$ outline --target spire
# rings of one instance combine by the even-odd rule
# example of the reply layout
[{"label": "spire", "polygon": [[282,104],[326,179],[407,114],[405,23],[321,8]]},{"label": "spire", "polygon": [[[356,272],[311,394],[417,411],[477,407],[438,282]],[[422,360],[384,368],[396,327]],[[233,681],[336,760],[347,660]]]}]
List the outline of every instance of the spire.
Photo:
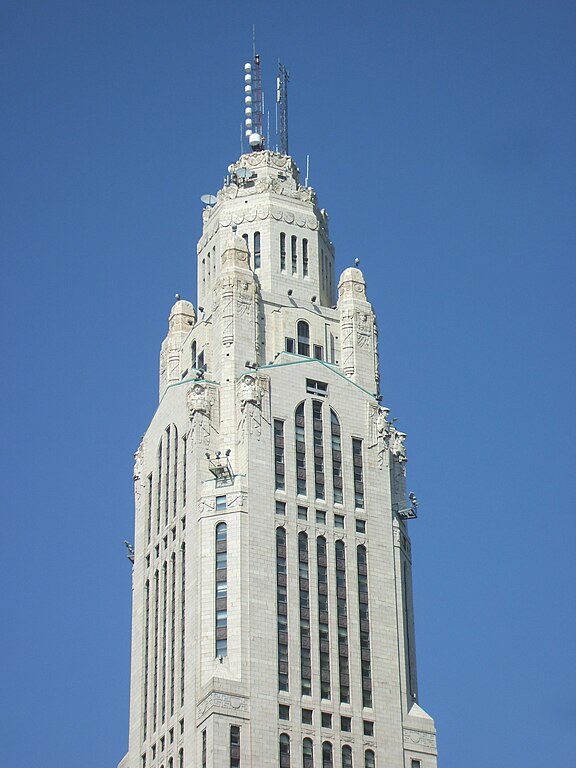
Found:
[{"label": "spire", "polygon": [[255,53],[255,42],[254,46],[253,63],[247,62],[244,67],[245,93],[245,134],[249,141],[250,146],[253,151],[261,151],[264,147],[264,138],[262,134],[263,99],[262,91],[260,59],[259,55]]}]

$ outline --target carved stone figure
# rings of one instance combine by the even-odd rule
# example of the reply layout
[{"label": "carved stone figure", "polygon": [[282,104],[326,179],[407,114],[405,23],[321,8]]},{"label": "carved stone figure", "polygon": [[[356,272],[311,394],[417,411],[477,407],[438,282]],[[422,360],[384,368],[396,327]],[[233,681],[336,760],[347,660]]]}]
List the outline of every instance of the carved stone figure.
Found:
[{"label": "carved stone figure", "polygon": [[263,392],[259,382],[255,377],[249,374],[245,374],[242,378],[239,392],[241,408],[243,412],[248,402],[251,403],[260,408],[261,406]]},{"label": "carved stone figure", "polygon": [[186,398],[190,420],[192,419],[196,413],[201,413],[209,416],[211,403],[210,402],[209,393],[206,385],[196,383],[188,390]]},{"label": "carved stone figure", "polygon": [[142,470],[142,466],[144,455],[144,445],[142,441],[137,450],[134,454],[134,461],[133,480],[136,481],[140,479]]},{"label": "carved stone figure", "polygon": [[407,460],[406,447],[405,449],[404,441],[406,437],[406,434],[395,430],[393,432],[391,445],[390,448],[392,454],[396,456],[397,460],[401,463],[405,463]]}]

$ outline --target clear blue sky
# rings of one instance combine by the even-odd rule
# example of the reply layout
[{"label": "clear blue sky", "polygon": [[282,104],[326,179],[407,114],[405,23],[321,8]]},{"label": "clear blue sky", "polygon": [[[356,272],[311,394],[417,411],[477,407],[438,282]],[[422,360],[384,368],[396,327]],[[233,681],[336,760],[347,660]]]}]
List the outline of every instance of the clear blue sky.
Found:
[{"label": "clear blue sky", "polygon": [[243,63],[250,55],[254,22],[270,101],[278,56],[290,70],[290,148],[301,168],[310,154],[310,180],[328,211],[340,270],[359,257],[379,319],[384,400],[408,435],[410,488],[419,496],[421,515],[412,525],[421,705],[437,718],[441,768],[575,766],[574,469],[574,339],[576,135],[576,6],[569,1],[413,0],[386,2],[198,2],[6,0],[0,3],[2,331],[2,646],[0,763],[58,768],[115,766],[127,747],[131,570],[121,543],[133,537],[132,454],[156,406],[158,352],[175,292],[195,300],[195,245],[201,230],[201,194],[217,192],[229,163],[237,159],[243,103]]}]

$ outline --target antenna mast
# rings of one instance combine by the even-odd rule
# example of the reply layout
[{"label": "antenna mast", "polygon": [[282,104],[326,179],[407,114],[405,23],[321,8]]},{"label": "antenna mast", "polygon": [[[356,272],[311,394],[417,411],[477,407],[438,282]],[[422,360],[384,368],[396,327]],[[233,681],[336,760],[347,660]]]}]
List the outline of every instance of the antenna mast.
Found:
[{"label": "antenna mast", "polygon": [[278,65],[277,88],[277,103],[279,107],[280,124],[279,127],[279,152],[284,155],[288,155],[288,88],[289,74],[285,66],[280,61]]},{"label": "antenna mast", "polygon": [[255,37],[253,40],[253,63],[246,63],[244,68],[245,72],[245,134],[248,138],[250,146],[253,151],[261,151],[264,147],[264,138],[262,134],[263,122],[263,101],[261,75],[260,59],[259,55],[255,53]]}]

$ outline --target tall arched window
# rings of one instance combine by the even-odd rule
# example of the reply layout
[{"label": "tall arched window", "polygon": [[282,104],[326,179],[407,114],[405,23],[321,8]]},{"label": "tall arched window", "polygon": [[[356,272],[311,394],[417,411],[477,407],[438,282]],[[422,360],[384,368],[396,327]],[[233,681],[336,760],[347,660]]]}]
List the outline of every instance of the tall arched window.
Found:
[{"label": "tall arched window", "polygon": [[303,238],[302,245],[302,256],[303,264],[302,262],[303,277],[308,277],[309,273],[309,268],[308,245],[308,240]]},{"label": "tall arched window", "polygon": [[342,768],[353,768],[353,761],[352,750],[349,745],[342,746]]},{"label": "tall arched window", "polygon": [[182,749],[180,749],[179,754],[179,768],[184,768],[184,750]]},{"label": "tall arched window", "polygon": [[279,739],[279,758],[280,768],[289,768],[290,764],[290,738],[288,734],[282,733]]},{"label": "tall arched window", "polygon": [[322,746],[322,768],[333,768],[333,751],[331,742],[325,741]]},{"label": "tall arched window", "polygon": [[286,270],[286,233],[280,233],[280,270],[284,273]]},{"label": "tall arched window", "polygon": [[195,339],[191,344],[191,366],[194,370],[197,366],[197,343]]},{"label": "tall arched window", "polygon": [[310,624],[309,574],[308,551],[308,535],[302,531],[298,535],[299,573],[300,626],[301,660],[301,695],[312,695]]},{"label": "tall arched window", "polygon": [[298,353],[299,355],[308,356],[310,355],[310,339],[309,326],[307,322],[302,320],[297,323]]},{"label": "tall arched window", "polygon": [[375,762],[375,754],[373,750],[369,749],[365,751],[364,768],[375,768],[376,763]]},{"label": "tall arched window", "polygon": [[215,633],[216,637],[215,648],[215,654],[218,658],[227,656],[227,525],[222,522],[217,524],[215,532],[216,553],[215,554],[215,597],[216,601],[215,622]]},{"label": "tall arched window", "polygon": [[314,763],[313,758],[313,741],[309,738],[304,738],[303,743],[303,768],[313,768]]},{"label": "tall arched window", "polygon": [[331,441],[332,463],[333,487],[334,503],[343,503],[342,459],[341,446],[341,433],[339,420],[334,410],[330,409],[331,423]]}]

